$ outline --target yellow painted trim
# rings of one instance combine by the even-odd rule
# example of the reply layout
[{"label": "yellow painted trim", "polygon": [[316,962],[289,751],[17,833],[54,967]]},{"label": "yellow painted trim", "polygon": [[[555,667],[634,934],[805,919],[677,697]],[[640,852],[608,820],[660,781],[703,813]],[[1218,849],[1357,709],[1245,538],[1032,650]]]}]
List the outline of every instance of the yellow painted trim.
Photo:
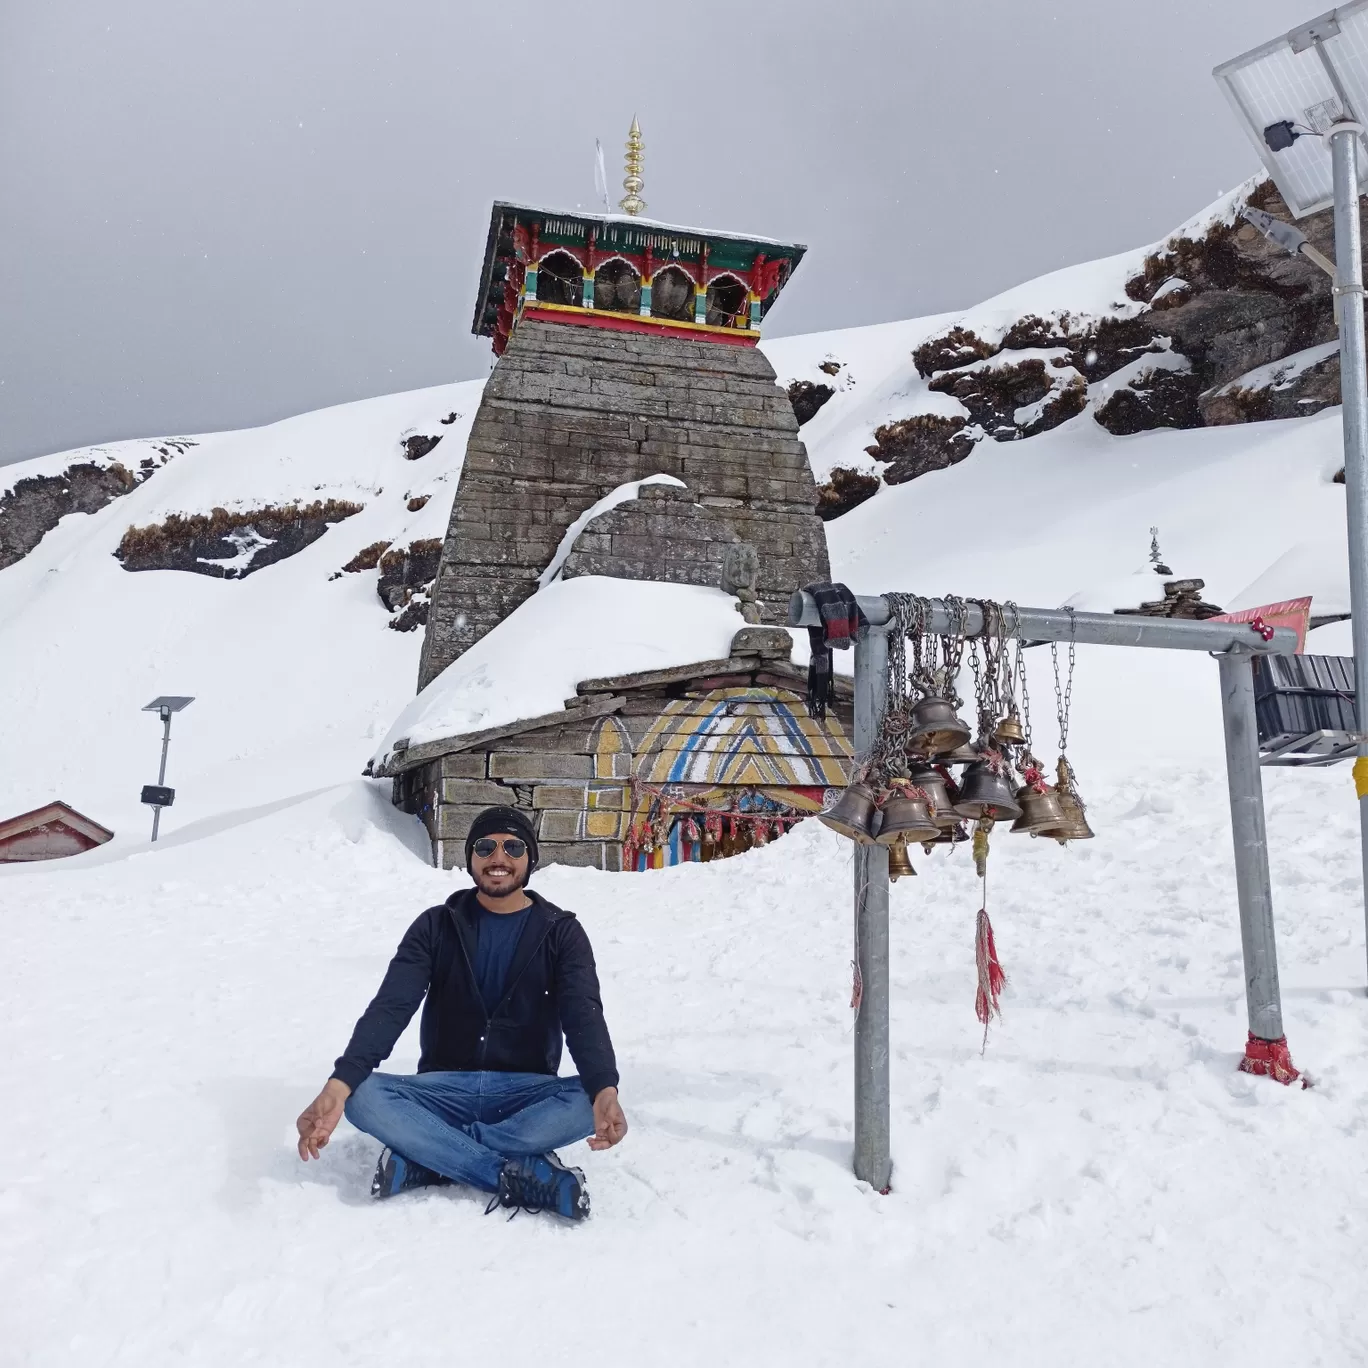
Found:
[{"label": "yellow painted trim", "polygon": [[592,317],[616,317],[648,322],[662,327],[679,328],[706,333],[760,338],[761,334],[758,330],[719,327],[680,320],[662,319],[649,315],[642,315],[609,310],[587,309],[581,306],[570,306],[538,301],[529,301],[529,307],[551,311],[576,314]]}]

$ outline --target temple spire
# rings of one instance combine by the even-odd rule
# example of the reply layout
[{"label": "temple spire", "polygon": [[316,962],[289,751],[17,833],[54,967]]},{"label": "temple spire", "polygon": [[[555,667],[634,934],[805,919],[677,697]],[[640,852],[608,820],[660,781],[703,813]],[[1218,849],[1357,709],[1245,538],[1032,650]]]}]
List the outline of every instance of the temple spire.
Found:
[{"label": "temple spire", "polygon": [[640,192],[644,187],[643,173],[644,165],[644,145],[638,120],[634,114],[627,142],[625,163],[626,175],[622,184],[627,193],[619,203],[620,210],[629,215],[639,215],[648,205],[640,197]]}]

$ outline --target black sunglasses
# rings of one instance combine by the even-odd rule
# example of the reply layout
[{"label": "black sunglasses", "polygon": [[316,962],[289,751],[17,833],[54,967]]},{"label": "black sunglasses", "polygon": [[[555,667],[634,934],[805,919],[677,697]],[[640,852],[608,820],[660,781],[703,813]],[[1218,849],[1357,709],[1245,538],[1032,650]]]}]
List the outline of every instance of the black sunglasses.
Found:
[{"label": "black sunglasses", "polygon": [[506,855],[515,860],[523,857],[528,851],[527,843],[517,838],[508,838],[500,841],[490,837],[476,839],[472,846],[473,852],[482,858],[487,858],[501,848]]}]

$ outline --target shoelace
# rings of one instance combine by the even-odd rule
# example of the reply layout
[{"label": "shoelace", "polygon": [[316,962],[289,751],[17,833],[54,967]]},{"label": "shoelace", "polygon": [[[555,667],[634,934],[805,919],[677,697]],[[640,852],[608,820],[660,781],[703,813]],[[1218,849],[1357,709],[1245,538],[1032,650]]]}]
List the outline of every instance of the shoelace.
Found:
[{"label": "shoelace", "polygon": [[556,1184],[554,1178],[549,1182],[540,1182],[531,1175],[521,1172],[504,1175],[504,1187],[492,1197],[484,1214],[490,1214],[501,1205],[511,1206],[510,1221],[520,1212],[534,1213],[538,1210],[554,1209]]}]

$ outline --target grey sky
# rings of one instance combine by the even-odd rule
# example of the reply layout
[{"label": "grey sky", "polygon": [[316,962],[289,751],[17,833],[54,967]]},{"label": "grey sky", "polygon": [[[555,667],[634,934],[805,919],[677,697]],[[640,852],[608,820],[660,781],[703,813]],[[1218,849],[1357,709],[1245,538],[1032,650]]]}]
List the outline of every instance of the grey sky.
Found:
[{"label": "grey sky", "polygon": [[593,205],[593,138],[602,138],[616,199],[626,127],[637,110],[647,143],[646,198],[652,218],[804,240],[811,251],[767,324],[772,335],[851,325],[965,306],[1020,279],[1157,238],[1258,166],[1208,73],[1213,65],[1319,11],[1269,0],[954,0],[888,4],[867,0],[695,0],[687,5],[466,4],[359,0],[120,0],[0,1],[0,462],[103,439],[244,427],[331,403],[487,373],[488,344],[469,335],[477,268],[494,197],[565,206]]}]

